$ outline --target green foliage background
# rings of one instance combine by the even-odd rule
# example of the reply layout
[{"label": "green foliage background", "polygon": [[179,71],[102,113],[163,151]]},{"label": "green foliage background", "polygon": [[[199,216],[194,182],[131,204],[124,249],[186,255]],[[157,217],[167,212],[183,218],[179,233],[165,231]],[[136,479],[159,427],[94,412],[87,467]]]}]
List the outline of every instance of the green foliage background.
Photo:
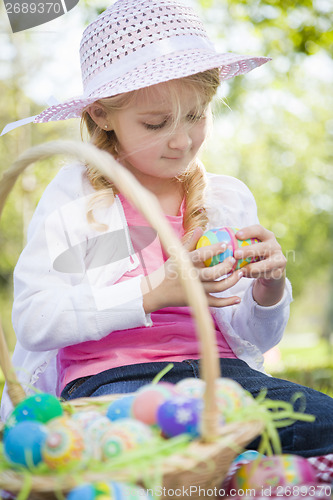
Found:
[{"label": "green foliage background", "polygon": [[[329,338],[332,332],[332,178],[333,96],[332,35],[333,3],[327,0],[186,0],[199,11],[211,36],[220,50],[272,57],[271,62],[251,73],[223,83],[219,97],[214,107],[215,126],[204,153],[204,161],[208,170],[236,176],[248,185],[256,197],[261,223],[275,232],[288,258],[288,275],[293,285],[295,301],[289,331],[299,333],[308,329]],[[12,349],[15,341],[11,325],[10,312],[12,296],[12,272],[25,240],[28,222],[41,193],[58,169],[61,162],[57,158],[51,161],[41,162],[29,170],[18,182],[7,203],[0,225],[0,312],[9,344]],[[33,70],[43,66],[44,61],[38,50],[38,39],[28,31],[12,35],[1,10],[0,30],[5,46],[14,48],[11,54],[0,51],[0,64],[6,65],[7,71],[0,73],[0,92],[2,104],[0,108],[0,127],[13,120],[39,113],[42,107],[26,96],[25,87]],[[13,131],[0,139],[0,172],[6,169],[20,152],[32,145],[59,138],[79,139],[78,124],[71,122],[40,125],[29,125]],[[78,6],[65,16],[74,16],[76,9],[80,9],[82,24],[86,24],[110,3],[81,0]],[[70,96],[62,88],[64,100]],[[28,60],[21,55],[29,54]]]}]

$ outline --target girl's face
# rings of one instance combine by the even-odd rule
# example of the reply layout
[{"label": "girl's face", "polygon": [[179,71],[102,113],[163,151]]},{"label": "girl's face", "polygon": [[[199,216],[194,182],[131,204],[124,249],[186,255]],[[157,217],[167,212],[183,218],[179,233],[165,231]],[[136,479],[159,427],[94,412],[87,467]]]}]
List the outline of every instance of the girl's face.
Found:
[{"label": "girl's face", "polygon": [[171,179],[183,173],[197,154],[206,137],[208,105],[203,103],[198,112],[195,94],[187,87],[179,87],[178,91],[179,109],[172,105],[172,99],[167,86],[160,84],[138,92],[130,106],[115,112],[108,116],[109,127],[113,130],[117,138],[118,158],[144,185],[149,176],[149,183],[153,180]]}]

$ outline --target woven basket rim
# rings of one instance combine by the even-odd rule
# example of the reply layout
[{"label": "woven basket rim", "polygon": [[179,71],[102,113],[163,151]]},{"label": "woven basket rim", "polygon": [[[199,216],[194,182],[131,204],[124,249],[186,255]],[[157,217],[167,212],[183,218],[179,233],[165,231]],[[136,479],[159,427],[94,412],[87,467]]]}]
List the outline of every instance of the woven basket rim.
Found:
[{"label": "woven basket rim", "polygon": [[[224,459],[224,463],[215,469],[214,473],[221,484],[233,459],[249,441],[255,438],[263,430],[263,422],[253,420],[248,422],[227,424],[222,428],[220,436],[216,438],[214,442],[206,443],[195,440],[189,443],[185,452],[167,456],[160,465],[163,469],[163,483],[167,489],[173,486],[182,476],[183,472],[194,473],[193,482],[200,481],[200,476],[206,476],[212,473],[211,460],[215,461],[219,455]],[[60,489],[61,493],[66,493],[83,482],[80,473],[73,476],[70,472],[54,475],[37,475],[31,476],[31,490],[35,493],[53,493]],[[125,469],[104,473],[84,471],[84,482],[105,481],[113,480],[120,481],[133,481],[133,472]],[[11,469],[0,475],[0,488],[15,493],[19,493],[24,483],[24,475]],[[155,469],[152,464],[152,475]],[[141,483],[138,477],[135,482]],[[183,486],[189,487],[192,483]]]}]

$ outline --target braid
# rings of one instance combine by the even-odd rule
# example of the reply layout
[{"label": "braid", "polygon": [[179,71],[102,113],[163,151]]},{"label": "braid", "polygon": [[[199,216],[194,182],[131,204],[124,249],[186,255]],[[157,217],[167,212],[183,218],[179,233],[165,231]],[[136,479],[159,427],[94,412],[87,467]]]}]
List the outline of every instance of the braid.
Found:
[{"label": "braid", "polygon": [[208,223],[208,219],[204,203],[204,197],[206,186],[207,185],[204,167],[199,163],[195,163],[186,175],[184,180],[185,196],[185,210],[183,223],[185,232],[183,239],[185,242],[190,238],[196,228],[201,227],[204,231]]},{"label": "braid", "polygon": [[[117,157],[117,140],[113,131],[106,131],[98,127],[90,116],[88,112],[84,111],[82,114],[81,123],[81,136],[83,136],[83,126],[85,125],[90,136],[90,142],[100,149],[106,151],[110,152],[111,156]],[[87,176],[94,189],[98,190],[113,189],[113,194],[117,194],[117,191],[110,181],[103,176],[94,168],[90,166],[87,166]]]}]

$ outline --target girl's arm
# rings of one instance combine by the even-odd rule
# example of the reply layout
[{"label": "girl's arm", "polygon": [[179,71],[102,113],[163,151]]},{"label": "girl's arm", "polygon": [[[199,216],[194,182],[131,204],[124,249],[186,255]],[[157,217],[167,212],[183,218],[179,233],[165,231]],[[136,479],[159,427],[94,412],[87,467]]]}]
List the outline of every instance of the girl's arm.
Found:
[{"label": "girl's arm", "polygon": [[[13,325],[18,339],[23,347],[30,351],[52,350],[90,340],[98,340],[112,331],[151,324],[150,318],[146,315],[142,305],[141,276],[114,285],[124,272],[128,270],[130,258],[97,267],[92,266],[93,260],[89,261],[90,250],[92,260],[94,253],[91,244],[96,233],[89,225],[86,219],[87,196],[92,194],[88,184],[84,182],[84,166],[72,166],[62,169],[46,190],[35,212],[29,228],[27,244],[20,257],[14,272],[14,288]],[[111,228],[121,226],[122,221],[115,206],[106,212],[112,214],[107,222]],[[73,248],[72,260],[57,261],[57,256],[64,255],[69,248]],[[112,248],[106,248],[107,252],[111,252]]]}]

